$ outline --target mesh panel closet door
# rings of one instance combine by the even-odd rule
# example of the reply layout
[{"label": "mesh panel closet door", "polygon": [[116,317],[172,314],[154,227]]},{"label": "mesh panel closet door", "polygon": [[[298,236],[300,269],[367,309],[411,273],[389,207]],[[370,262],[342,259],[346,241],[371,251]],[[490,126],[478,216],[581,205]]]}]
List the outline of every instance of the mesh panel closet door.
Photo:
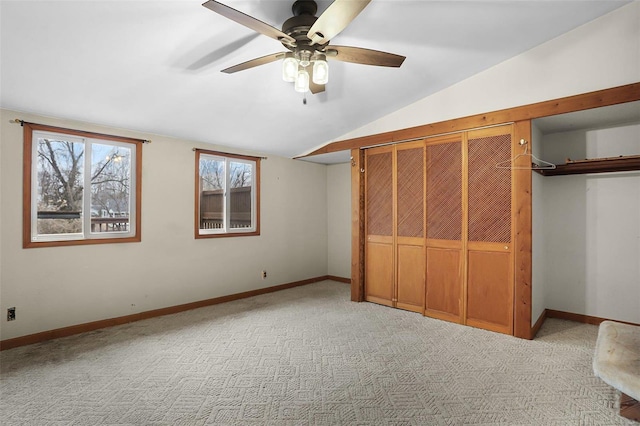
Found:
[{"label": "mesh panel closet door", "polygon": [[456,142],[427,145],[427,238],[445,240],[461,240],[462,236],[462,170],[461,141]]},{"label": "mesh panel closet door", "polygon": [[419,143],[397,147],[396,156],[397,199],[396,258],[397,262],[396,307],[421,313],[424,309],[425,286],[424,210],[424,143]]},{"label": "mesh panel closet door", "polygon": [[511,138],[510,134],[478,138],[469,140],[469,165],[468,169],[469,205],[469,230],[468,241],[511,243],[511,169],[496,168],[497,163],[511,160]]},{"label": "mesh panel closet door", "polygon": [[383,152],[383,153],[367,155],[366,172],[366,191],[367,235],[392,236],[393,228],[393,207],[392,152]]},{"label": "mesh panel closet door", "polygon": [[509,134],[500,134],[504,129],[494,129],[486,131],[475,138],[470,135],[468,145],[468,258],[467,303],[466,324],[508,334],[512,334],[513,316],[513,263],[511,239],[512,230],[511,181],[511,169],[496,168],[497,163],[510,161],[511,155],[511,138],[509,125]]},{"label": "mesh panel closet door", "polygon": [[386,305],[392,306],[394,295],[394,265],[393,242],[393,158],[392,147],[368,149],[365,155],[365,193],[366,225],[365,266],[365,300]]},{"label": "mesh panel closet door", "polygon": [[456,322],[462,322],[462,297],[463,273],[462,233],[463,211],[462,140],[454,140],[443,143],[431,143],[427,145],[427,234],[425,315]]},{"label": "mesh panel closet door", "polygon": [[423,151],[423,147],[408,149],[398,149],[397,154],[397,233],[398,237],[423,237],[424,233],[423,227],[424,219],[424,199]]}]

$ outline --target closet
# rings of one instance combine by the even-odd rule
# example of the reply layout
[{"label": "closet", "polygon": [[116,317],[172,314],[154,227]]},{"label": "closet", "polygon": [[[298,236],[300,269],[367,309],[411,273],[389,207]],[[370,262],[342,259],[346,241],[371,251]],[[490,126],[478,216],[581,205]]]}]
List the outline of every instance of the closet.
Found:
[{"label": "closet", "polygon": [[[640,82],[517,107],[330,143],[316,154],[351,150],[351,301],[369,301],[424,313],[423,315],[532,339],[548,315],[566,314],[565,318],[594,321],[606,317],[637,323],[637,287],[638,250],[637,225],[638,175],[619,175],[640,169],[640,154],[636,127],[630,129],[624,123],[640,123]],[[598,108],[609,108],[602,118],[616,120],[605,125],[609,134],[600,149],[603,130],[575,142],[582,151],[566,152],[567,131],[599,128]],[[418,207],[422,198],[423,231],[409,234],[404,230],[403,202],[414,201]],[[409,145],[423,156],[424,169],[413,174],[403,168],[407,160],[398,153]],[[422,181],[422,190],[415,194],[405,189],[406,175]],[[558,126],[556,142],[548,140],[548,126]],[[629,145],[629,149],[610,151],[615,141]],[[420,209],[414,209],[411,223],[418,226]],[[608,201],[613,197],[620,201],[621,209]],[[597,179],[589,174],[608,172]],[[544,133],[544,151],[539,144]],[[575,173],[590,173],[582,178]]]},{"label": "closet", "polygon": [[424,309],[425,258],[424,171],[424,142],[419,142],[392,146],[379,147],[366,150],[365,169],[370,171],[366,176],[366,245],[365,249],[366,257],[365,265],[366,271],[365,299],[372,302],[422,313]]},{"label": "closet", "polygon": [[554,169],[538,170],[533,175],[532,205],[533,209],[533,285],[532,314],[534,322],[544,316],[582,316],[588,318],[603,318],[640,324],[640,102],[605,107],[534,120],[532,124],[532,145],[537,156],[555,164]]},{"label": "closet", "polygon": [[509,334],[513,333],[514,288],[512,169],[496,167],[500,163],[509,162],[512,157],[513,125],[508,125],[465,132],[413,142],[366,149],[364,165],[365,175],[365,300],[385,305],[422,313],[432,317]]}]

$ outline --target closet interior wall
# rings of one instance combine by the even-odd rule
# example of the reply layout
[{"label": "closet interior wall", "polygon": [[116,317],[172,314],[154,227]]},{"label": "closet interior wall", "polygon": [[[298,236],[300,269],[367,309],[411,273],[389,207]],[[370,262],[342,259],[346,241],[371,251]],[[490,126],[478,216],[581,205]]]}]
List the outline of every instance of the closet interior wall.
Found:
[{"label": "closet interior wall", "polygon": [[[621,172],[559,176],[533,176],[537,183],[533,193],[534,217],[534,322],[546,308],[555,311],[640,324],[640,171]],[[570,130],[550,131],[543,127],[539,130],[534,120],[535,151],[537,156],[557,164],[563,164],[569,159],[578,160],[640,155],[640,122],[626,122],[601,127],[575,128]]]}]

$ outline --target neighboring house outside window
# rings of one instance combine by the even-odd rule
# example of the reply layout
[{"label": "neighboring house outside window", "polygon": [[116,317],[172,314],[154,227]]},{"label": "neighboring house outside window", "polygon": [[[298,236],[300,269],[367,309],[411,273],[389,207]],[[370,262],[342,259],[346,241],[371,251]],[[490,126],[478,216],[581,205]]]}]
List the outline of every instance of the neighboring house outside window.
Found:
[{"label": "neighboring house outside window", "polygon": [[256,157],[229,154],[197,149],[196,151],[195,238],[203,238],[260,235],[259,211],[260,189],[260,158]]},{"label": "neighboring house outside window", "polygon": [[23,248],[140,241],[141,173],[142,140],[133,139],[29,123],[24,123],[24,167]]}]

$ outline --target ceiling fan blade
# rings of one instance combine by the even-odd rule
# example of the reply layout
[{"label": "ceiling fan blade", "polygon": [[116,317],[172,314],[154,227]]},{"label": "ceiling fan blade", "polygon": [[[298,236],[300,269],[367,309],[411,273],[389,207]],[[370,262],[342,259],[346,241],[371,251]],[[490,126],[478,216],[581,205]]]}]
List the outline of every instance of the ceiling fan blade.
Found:
[{"label": "ceiling fan blade", "polygon": [[309,70],[309,89],[313,95],[314,94],[320,93],[325,91],[325,85],[323,85],[317,84],[313,82],[313,67],[311,66]]},{"label": "ceiling fan blade", "polygon": [[272,54],[250,60],[231,67],[225,69],[220,72],[223,72],[229,74],[248,69],[269,63],[273,62],[282,58],[284,58],[285,54],[283,51],[278,53]]},{"label": "ceiling fan blade", "polygon": [[225,5],[214,0],[209,0],[203,4],[203,6],[223,16],[236,22],[257,32],[282,42],[288,45],[295,46],[295,39],[274,27],[263,22],[244,13]]},{"label": "ceiling fan blade", "polygon": [[190,71],[197,71],[223,58],[246,44],[260,35],[259,33],[254,33],[232,42],[210,52],[187,67]]},{"label": "ceiling fan blade", "polygon": [[339,46],[329,45],[324,52],[330,59],[348,62],[369,65],[391,67],[400,67],[406,58],[403,56],[385,52],[362,48],[346,46]]},{"label": "ceiling fan blade", "polygon": [[322,14],[316,21],[309,31],[307,35],[313,44],[322,44],[326,43],[346,28],[364,8],[368,5],[371,0],[335,0]]},{"label": "ceiling fan blade", "polygon": [[309,88],[312,94],[316,94],[321,93],[325,91],[325,85],[320,85],[316,84],[311,81],[310,82]]}]

